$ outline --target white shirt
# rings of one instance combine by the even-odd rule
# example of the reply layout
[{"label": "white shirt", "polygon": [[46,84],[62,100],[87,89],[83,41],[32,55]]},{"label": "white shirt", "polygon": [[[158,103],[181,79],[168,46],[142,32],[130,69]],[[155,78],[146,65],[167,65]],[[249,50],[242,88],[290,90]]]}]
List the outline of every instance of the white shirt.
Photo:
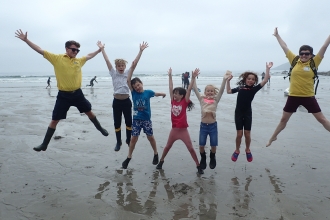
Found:
[{"label": "white shirt", "polygon": [[112,77],[112,81],[114,90],[114,95],[117,94],[130,94],[130,90],[127,84],[127,80],[129,69],[124,71],[124,73],[120,73],[116,70],[113,67],[109,72],[110,76]]}]

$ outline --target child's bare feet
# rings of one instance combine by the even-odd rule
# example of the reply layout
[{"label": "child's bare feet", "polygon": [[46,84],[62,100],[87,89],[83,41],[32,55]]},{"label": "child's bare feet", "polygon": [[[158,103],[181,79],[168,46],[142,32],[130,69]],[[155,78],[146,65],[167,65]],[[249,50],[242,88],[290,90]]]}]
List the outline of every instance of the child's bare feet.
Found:
[{"label": "child's bare feet", "polygon": [[269,147],[272,143],[272,142],[277,140],[276,136],[275,138],[270,139],[266,146],[267,147]]}]

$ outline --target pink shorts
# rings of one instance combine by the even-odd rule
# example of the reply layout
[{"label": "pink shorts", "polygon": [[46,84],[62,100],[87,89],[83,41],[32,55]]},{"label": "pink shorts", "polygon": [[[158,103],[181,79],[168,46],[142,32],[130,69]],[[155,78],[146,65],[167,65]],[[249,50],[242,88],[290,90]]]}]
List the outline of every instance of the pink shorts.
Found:
[{"label": "pink shorts", "polygon": [[309,97],[302,97],[288,96],[286,104],[284,108],[283,107],[283,111],[288,112],[296,112],[297,108],[301,105],[305,107],[308,111],[308,113],[316,113],[321,112],[321,110],[315,98],[315,96]]}]

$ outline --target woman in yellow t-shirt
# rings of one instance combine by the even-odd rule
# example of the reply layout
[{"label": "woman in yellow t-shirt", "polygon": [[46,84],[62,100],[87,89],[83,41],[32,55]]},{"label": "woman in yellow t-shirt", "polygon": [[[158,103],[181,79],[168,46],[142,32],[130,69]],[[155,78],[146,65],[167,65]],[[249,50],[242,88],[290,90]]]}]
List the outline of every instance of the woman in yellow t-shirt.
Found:
[{"label": "woman in yellow t-shirt", "polygon": [[[300,47],[299,52],[299,58],[297,63],[292,70],[291,75],[289,94],[287,100],[285,107],[283,109],[283,114],[281,120],[267,144],[267,147],[271,145],[271,143],[277,139],[277,135],[284,129],[291,116],[297,109],[300,105],[304,106],[308,111],[308,113],[312,113],[315,118],[323,125],[326,130],[330,131],[330,123],[322,113],[317,101],[315,98],[314,87],[314,73],[310,67],[310,62],[312,58],[317,68],[324,56],[326,50],[330,43],[330,35],[328,37],[319,51],[316,56],[314,56],[312,47],[308,45],[304,45]],[[278,42],[285,53],[291,64],[296,55],[291,52],[288,48],[286,44],[282,39],[278,33],[277,27],[275,28],[273,36],[274,35]]]}]

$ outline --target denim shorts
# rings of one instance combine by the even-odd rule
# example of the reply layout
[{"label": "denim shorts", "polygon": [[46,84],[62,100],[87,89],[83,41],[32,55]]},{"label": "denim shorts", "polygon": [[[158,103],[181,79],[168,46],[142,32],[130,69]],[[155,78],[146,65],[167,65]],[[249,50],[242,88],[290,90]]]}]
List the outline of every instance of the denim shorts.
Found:
[{"label": "denim shorts", "polygon": [[218,135],[217,122],[216,122],[209,124],[201,122],[200,127],[199,144],[201,146],[205,146],[206,144],[208,134],[210,138],[210,145],[211,147],[215,147],[218,146]]},{"label": "denim shorts", "polygon": [[133,119],[132,130],[132,136],[139,136],[142,128],[143,128],[144,133],[148,136],[152,136],[153,135],[152,122],[151,120],[139,120]]}]

